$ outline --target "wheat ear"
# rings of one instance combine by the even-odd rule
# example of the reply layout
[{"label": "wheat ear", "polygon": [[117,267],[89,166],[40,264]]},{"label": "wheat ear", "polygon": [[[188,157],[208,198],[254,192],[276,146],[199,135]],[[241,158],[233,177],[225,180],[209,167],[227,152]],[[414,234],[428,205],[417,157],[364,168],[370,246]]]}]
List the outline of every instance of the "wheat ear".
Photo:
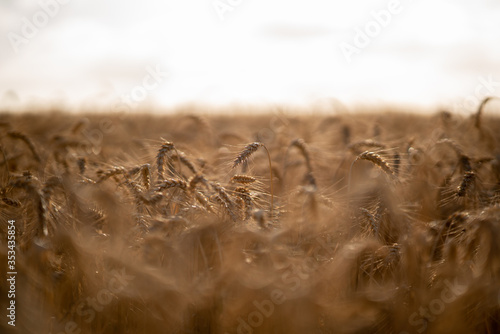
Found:
[{"label": "wheat ear", "polygon": [[377,219],[369,210],[364,208],[360,208],[359,210],[363,215],[369,222],[375,235],[379,236],[379,227],[380,223]]},{"label": "wheat ear", "polygon": [[367,151],[365,151],[358,156],[356,160],[364,160],[372,162],[374,164],[383,170],[388,176],[392,177],[394,176],[394,172],[393,171],[389,165],[386,160],[383,159],[380,155],[373,152]]},{"label": "wheat ear", "polygon": [[157,164],[158,178],[161,180],[165,179],[164,178],[164,168],[165,158],[169,152],[173,150],[175,145],[171,142],[164,142],[159,150],[156,159],[157,157]]},{"label": "wheat ear", "polygon": [[213,189],[218,193],[214,197],[225,209],[230,216],[232,220],[236,222],[237,218],[233,211],[234,204],[231,200],[225,189],[218,183],[213,183],[212,185]]},{"label": "wheat ear", "polygon": [[253,206],[253,201],[250,193],[247,188],[243,187],[237,187],[235,190],[235,195],[242,199],[245,205],[245,215],[244,220],[246,220],[250,218],[252,212]]},{"label": "wheat ear", "polygon": [[309,151],[307,145],[303,139],[299,138],[300,139],[296,139],[291,142],[289,147],[294,147],[298,148],[305,160],[308,171],[309,172],[313,171],[312,170],[311,162],[310,157]]},{"label": "wheat ear", "polygon": [[459,197],[463,197],[466,195],[467,191],[470,187],[474,181],[476,177],[476,175],[474,171],[466,171],[459,186],[457,188],[457,196]]},{"label": "wheat ear", "polygon": [[165,141],[160,148],[157,155],[157,164],[158,178],[160,181],[164,179],[164,167],[165,159],[172,150],[174,150],[175,151],[177,155],[177,159],[179,167],[179,174],[183,173],[182,172],[182,169],[180,155],[175,146],[172,142],[166,141]]},{"label": "wheat ear", "polygon": [[9,206],[14,207],[20,207],[21,205],[21,203],[17,200],[6,197],[2,197],[2,202]]},{"label": "wheat ear", "polygon": [[77,161],[77,165],[79,169],[79,173],[82,175],[84,174],[86,167],[86,159],[84,158],[79,158]]},{"label": "wheat ear", "polygon": [[172,158],[177,159],[183,164],[194,174],[198,173],[197,172],[196,168],[194,165],[186,156],[183,151],[178,151],[178,153],[177,155],[172,157]]},{"label": "wheat ear", "polygon": [[190,191],[194,191],[195,190],[198,183],[202,183],[206,185],[208,185],[208,182],[202,174],[196,174],[189,178],[188,183],[188,187]]},{"label": "wheat ear", "polygon": [[254,142],[249,144],[245,146],[244,150],[240,152],[234,161],[233,164],[232,168],[236,168],[239,165],[248,160],[251,155],[257,151],[259,147],[264,146],[262,143],[258,142]]},{"label": "wheat ear", "polygon": [[383,144],[370,139],[369,139],[357,142],[348,145],[348,149],[349,149],[354,153],[358,153],[360,152],[362,147],[371,149],[376,148],[380,148],[378,149],[384,148],[387,146]]},{"label": "wheat ear", "polygon": [[47,204],[44,196],[40,190],[32,183],[31,179],[31,175],[24,175],[27,177],[24,180],[20,179],[13,181],[9,181],[9,186],[16,188],[25,189],[26,193],[30,195],[34,203],[38,218],[39,226],[46,237],[48,235],[47,216]]},{"label": "wheat ear", "polygon": [[24,142],[28,147],[32,154],[34,158],[37,162],[41,162],[41,160],[37,152],[33,143],[25,134],[16,131],[12,131],[7,133],[9,137],[13,138],[14,139],[18,139]]},{"label": "wheat ear", "polygon": [[256,178],[248,175],[235,175],[231,178],[231,182],[236,183],[245,184],[250,184],[256,182]]},{"label": "wheat ear", "polygon": [[259,142],[255,142],[246,145],[244,149],[237,157],[234,161],[232,169],[236,167],[242,163],[248,160],[251,155],[256,151],[257,151],[259,147],[263,147],[266,151],[268,158],[269,163],[270,181],[271,201],[270,210],[272,215],[274,204],[274,200],[273,181],[273,177],[271,157],[269,152],[267,148],[263,143]]},{"label": "wheat ear", "polygon": [[96,182],[98,183],[102,182],[107,179],[113,176],[116,176],[122,174],[123,176],[126,172],[124,168],[120,166],[121,167],[115,167],[106,171],[98,171],[97,173],[99,177],[99,178]]},{"label": "wheat ear", "polygon": [[150,164],[147,163],[133,168],[128,171],[127,174],[129,177],[137,174],[140,173],[142,180],[143,183],[145,188],[148,189],[150,188],[151,177]]},{"label": "wheat ear", "polygon": [[355,163],[359,160],[364,160],[369,161],[384,171],[386,175],[387,175],[391,178],[395,178],[395,173],[391,168],[386,160],[382,158],[382,156],[376,153],[369,151],[365,151],[357,156],[355,160],[351,164],[349,173],[348,182],[348,191],[350,191],[352,170]]},{"label": "wheat ear", "polygon": [[213,208],[210,203],[209,201],[203,193],[199,191],[196,191],[195,193],[195,197],[198,202],[209,212],[213,212]]},{"label": "wheat ear", "polygon": [[148,189],[150,188],[151,179],[150,164],[146,163],[141,166],[141,175],[144,185],[145,188]]},{"label": "wheat ear", "polygon": [[158,184],[156,190],[155,188],[155,192],[159,192],[165,189],[174,188],[179,188],[183,190],[187,190],[187,185],[186,181],[178,179],[165,179],[165,180]]}]

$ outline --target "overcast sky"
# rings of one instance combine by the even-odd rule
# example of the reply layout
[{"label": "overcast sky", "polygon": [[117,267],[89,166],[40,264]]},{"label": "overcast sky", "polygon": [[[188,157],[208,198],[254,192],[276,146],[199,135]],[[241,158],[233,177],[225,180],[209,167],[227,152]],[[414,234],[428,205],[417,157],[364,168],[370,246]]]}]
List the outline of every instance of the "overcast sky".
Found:
[{"label": "overcast sky", "polygon": [[397,103],[442,107],[465,105],[472,109],[474,102],[488,95],[500,95],[500,2],[490,0],[469,1],[461,0],[386,0],[382,1],[368,0],[340,1],[326,0],[159,0],[134,1],[114,0],[59,0],[26,1],[20,0],[0,0],[0,103],[9,103],[17,97],[23,103],[31,101],[64,101],[69,106],[83,105],[90,106],[121,102],[135,108],[138,104],[172,106],[190,102],[224,104],[236,102],[257,104],[284,103],[304,104],[337,99],[346,104]]}]

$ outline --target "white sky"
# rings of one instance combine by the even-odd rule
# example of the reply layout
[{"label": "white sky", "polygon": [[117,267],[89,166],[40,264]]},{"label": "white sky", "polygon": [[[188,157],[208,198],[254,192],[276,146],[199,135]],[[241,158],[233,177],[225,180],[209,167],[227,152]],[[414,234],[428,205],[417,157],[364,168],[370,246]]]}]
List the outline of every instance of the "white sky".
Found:
[{"label": "white sky", "polygon": [[[68,0],[38,33],[25,44],[18,44],[18,53],[12,46],[12,32],[22,37],[23,17],[33,22],[33,16],[42,10],[38,1],[0,0],[0,105],[11,101],[4,92],[13,90],[23,103],[35,101],[64,101],[69,106],[96,106],[110,103],[140,87],[150,68],[158,67],[169,74],[156,88],[147,92],[147,98],[141,103],[173,106],[190,102],[220,104],[237,102],[257,104],[284,103],[300,104],[337,99],[348,105],[378,103],[416,104],[422,106],[456,106],[468,96],[471,107],[476,98],[500,94],[500,2],[491,0],[466,1],[462,0],[400,0],[400,13],[392,16],[389,24],[347,63],[339,45],[343,42],[353,44],[357,28],[362,29],[373,19],[371,12],[386,9],[392,0],[358,0],[350,1],[314,0],[219,0],[219,3],[235,3],[232,11],[226,12],[222,21],[213,5],[214,0],[155,0],[135,1],[113,0]],[[482,89],[475,93],[481,76],[499,83],[493,90]],[[41,0],[45,3],[57,0]]]}]

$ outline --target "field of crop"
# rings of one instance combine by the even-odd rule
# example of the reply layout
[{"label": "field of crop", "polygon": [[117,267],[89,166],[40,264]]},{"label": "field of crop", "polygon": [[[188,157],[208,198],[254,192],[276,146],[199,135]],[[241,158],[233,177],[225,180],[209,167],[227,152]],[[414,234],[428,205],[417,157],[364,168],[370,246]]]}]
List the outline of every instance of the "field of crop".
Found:
[{"label": "field of crop", "polygon": [[[302,116],[276,111],[266,114],[229,116],[182,112],[172,115],[65,114],[2,114],[0,124],[0,286],[1,332],[32,333],[302,333],[500,333],[500,119],[482,112],[467,116],[441,112],[424,116],[399,112]],[[15,305],[14,328],[8,315],[13,300]]]}]

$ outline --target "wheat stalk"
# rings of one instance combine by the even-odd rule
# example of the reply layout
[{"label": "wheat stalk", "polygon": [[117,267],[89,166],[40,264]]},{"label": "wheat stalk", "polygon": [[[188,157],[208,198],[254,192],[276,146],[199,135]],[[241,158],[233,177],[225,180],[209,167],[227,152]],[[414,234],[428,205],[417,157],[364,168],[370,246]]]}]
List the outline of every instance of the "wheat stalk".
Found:
[{"label": "wheat stalk", "polygon": [[481,128],[481,118],[483,111],[484,108],[487,103],[495,97],[486,97],[480,104],[474,118],[475,122],[474,123],[475,127],[480,130]]}]

